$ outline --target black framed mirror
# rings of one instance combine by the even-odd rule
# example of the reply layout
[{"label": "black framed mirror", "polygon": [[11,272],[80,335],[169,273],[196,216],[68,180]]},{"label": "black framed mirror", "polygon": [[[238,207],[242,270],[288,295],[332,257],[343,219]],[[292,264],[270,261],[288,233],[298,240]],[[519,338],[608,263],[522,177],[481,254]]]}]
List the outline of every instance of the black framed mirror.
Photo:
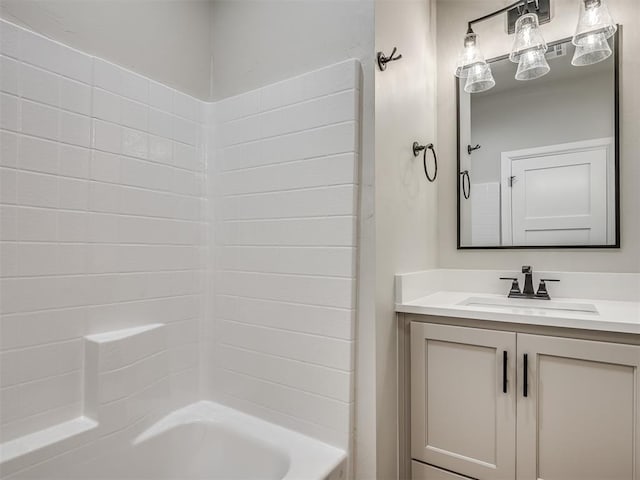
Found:
[{"label": "black framed mirror", "polygon": [[621,27],[617,33],[608,40],[612,53],[608,58],[595,64],[580,66],[571,65],[575,49],[570,38],[549,43],[546,58],[550,68],[549,73],[535,80],[521,81],[514,79],[517,67],[506,55],[489,60],[495,83],[495,87],[480,93],[466,93],[464,79],[457,79],[457,249],[540,248],[620,248],[619,72]]}]

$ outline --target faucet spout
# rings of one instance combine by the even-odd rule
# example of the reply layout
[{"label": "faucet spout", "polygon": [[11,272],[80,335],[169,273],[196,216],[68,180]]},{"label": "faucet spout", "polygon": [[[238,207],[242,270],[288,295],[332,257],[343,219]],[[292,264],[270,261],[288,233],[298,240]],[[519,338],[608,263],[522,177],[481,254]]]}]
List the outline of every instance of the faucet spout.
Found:
[{"label": "faucet spout", "polygon": [[534,295],[535,293],[533,285],[533,275],[531,266],[522,266],[522,273],[525,274],[525,280],[523,289],[522,293],[525,295]]}]

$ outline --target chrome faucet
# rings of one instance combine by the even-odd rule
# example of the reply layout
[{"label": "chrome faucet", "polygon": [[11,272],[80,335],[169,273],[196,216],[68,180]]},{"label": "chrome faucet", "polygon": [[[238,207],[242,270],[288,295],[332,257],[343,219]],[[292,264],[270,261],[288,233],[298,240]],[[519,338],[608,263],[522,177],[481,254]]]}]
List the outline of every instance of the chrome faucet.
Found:
[{"label": "chrome faucet", "polygon": [[533,271],[531,266],[522,266],[522,272],[525,276],[524,287],[521,292],[517,277],[500,277],[501,280],[511,280],[512,284],[507,298],[515,298],[538,299],[551,300],[550,296],[547,290],[546,282],[560,282],[556,279],[541,279],[540,282],[537,293],[534,291],[533,282]]}]

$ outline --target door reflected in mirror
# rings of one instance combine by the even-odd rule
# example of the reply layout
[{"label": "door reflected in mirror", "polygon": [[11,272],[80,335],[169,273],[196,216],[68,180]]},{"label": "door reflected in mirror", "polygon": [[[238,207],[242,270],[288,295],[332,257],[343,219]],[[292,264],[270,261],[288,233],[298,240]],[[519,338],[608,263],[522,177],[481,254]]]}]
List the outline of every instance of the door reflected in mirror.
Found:
[{"label": "door reflected in mirror", "polygon": [[570,39],[550,44],[546,57],[551,69],[545,76],[529,81],[515,80],[517,65],[504,56],[490,61],[496,85],[486,92],[471,94],[464,92],[464,81],[458,83],[458,248],[559,247],[619,247],[618,94],[617,34],[608,41],[614,53],[602,62],[585,66],[573,66],[571,62],[575,49]]}]

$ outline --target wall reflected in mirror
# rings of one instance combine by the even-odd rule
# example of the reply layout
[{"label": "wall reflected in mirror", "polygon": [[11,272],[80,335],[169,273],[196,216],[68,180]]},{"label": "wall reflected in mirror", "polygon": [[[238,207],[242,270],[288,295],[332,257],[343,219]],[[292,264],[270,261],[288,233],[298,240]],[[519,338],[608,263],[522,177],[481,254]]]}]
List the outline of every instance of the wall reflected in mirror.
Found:
[{"label": "wall reflected in mirror", "polygon": [[515,80],[517,65],[505,57],[490,61],[496,85],[486,92],[469,94],[464,91],[464,81],[458,81],[458,248],[497,247],[587,247],[619,246],[617,156],[617,34],[608,41],[614,53],[604,61],[589,66],[573,66],[571,62],[575,48],[569,40],[550,44],[546,56],[551,72],[530,82]]}]

